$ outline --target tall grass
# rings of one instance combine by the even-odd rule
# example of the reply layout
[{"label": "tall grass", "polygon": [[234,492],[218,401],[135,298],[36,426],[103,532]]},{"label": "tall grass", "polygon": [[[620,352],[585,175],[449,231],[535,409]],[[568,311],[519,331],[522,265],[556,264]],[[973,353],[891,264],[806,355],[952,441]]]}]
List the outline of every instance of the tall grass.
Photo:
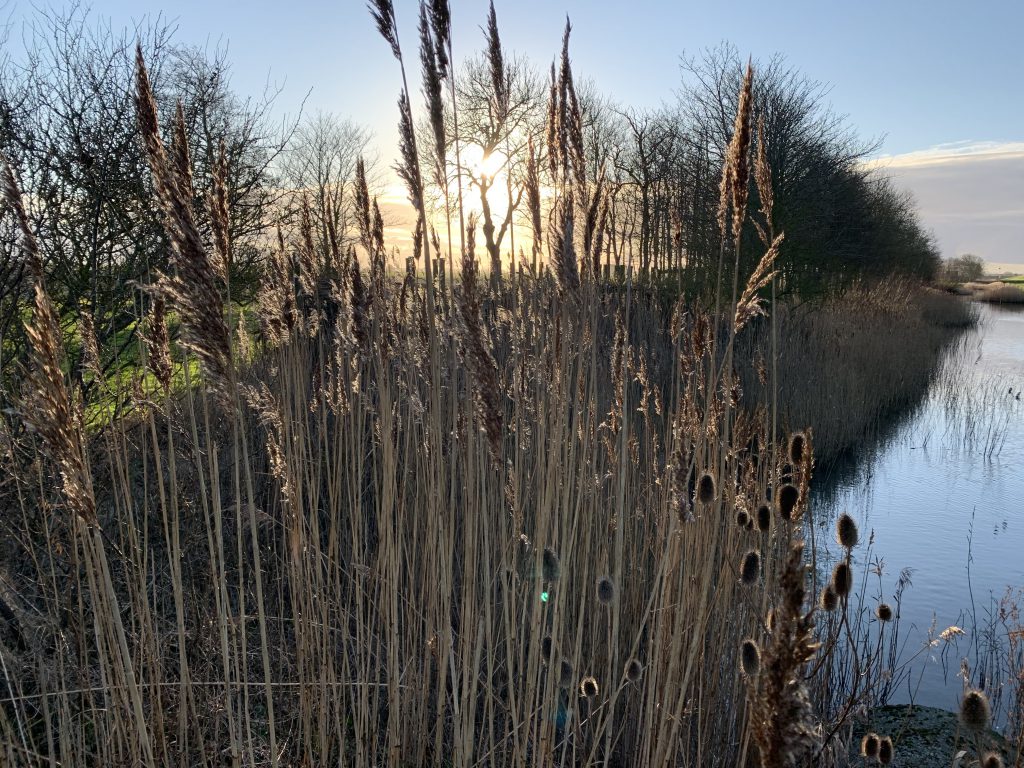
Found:
[{"label": "tall grass", "polygon": [[[263,333],[251,361],[229,320],[227,199],[216,191],[210,205],[217,231],[210,250],[195,230],[188,147],[180,130],[163,144],[141,55],[137,66],[140,122],[176,268],[153,287],[153,314],[146,322],[148,375],[116,395],[135,404],[137,417],[117,420],[88,446],[80,426],[80,404],[63,382],[42,279],[37,275],[31,374],[22,410],[32,431],[7,434],[0,606],[3,610],[0,749],[11,765],[820,765],[845,753],[851,715],[883,677],[884,648],[862,644],[849,630],[850,564],[825,586],[806,574],[816,549],[802,537],[816,445],[834,452],[839,424],[788,441],[778,420],[803,427],[801,410],[779,412],[780,392],[812,374],[812,347],[758,317],[781,235],[772,231],[769,169],[751,153],[750,72],[723,175],[721,279],[714,308],[678,301],[668,310],[632,280],[605,286],[592,266],[602,185],[586,179],[567,31],[551,109],[548,155],[557,182],[544,239],[553,268],[545,275],[526,268],[480,280],[473,218],[449,222],[461,244],[459,285],[432,270],[429,254],[400,281],[389,268],[378,207],[359,182],[360,250],[345,250],[334,232],[321,253],[306,230],[291,243],[282,235],[269,263],[259,308]],[[441,98],[451,51],[447,5],[436,1],[420,15],[424,68],[438,67],[427,100]],[[405,85],[400,173],[421,216],[417,249],[428,250],[420,159]],[[760,388],[741,386],[740,375],[752,323],[762,323],[779,351],[760,369]],[[172,391],[163,300],[180,315],[186,387]],[[752,215],[761,227],[764,257],[753,275],[738,274],[742,227]],[[403,58],[391,3],[379,0],[370,6],[397,61]],[[856,685],[824,696],[842,648]],[[758,213],[745,208],[751,163],[764,206]],[[7,199],[19,204],[11,175]]]}]

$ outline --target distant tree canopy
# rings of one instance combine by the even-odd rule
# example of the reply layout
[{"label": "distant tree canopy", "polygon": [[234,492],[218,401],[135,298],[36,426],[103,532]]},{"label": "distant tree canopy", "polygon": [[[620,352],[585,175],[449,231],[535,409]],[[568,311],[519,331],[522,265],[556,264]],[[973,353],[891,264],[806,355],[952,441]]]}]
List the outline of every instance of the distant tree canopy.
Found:
[{"label": "distant tree canopy", "polygon": [[942,277],[951,282],[967,282],[979,280],[985,275],[985,263],[981,258],[973,254],[963,254],[944,262],[942,270]]}]

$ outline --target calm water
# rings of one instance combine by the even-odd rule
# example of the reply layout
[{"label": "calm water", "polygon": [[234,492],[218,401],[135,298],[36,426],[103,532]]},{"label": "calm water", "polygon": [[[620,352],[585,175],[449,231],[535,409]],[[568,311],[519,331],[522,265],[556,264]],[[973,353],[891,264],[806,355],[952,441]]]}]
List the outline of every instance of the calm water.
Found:
[{"label": "calm water", "polygon": [[[945,361],[943,374],[924,400],[871,455],[865,456],[850,478],[835,479],[817,500],[816,518],[826,539],[833,537],[830,525],[839,511],[846,510],[861,524],[862,542],[875,535],[870,553],[864,543],[857,549],[859,572],[876,559],[884,561],[881,594],[890,602],[902,569],[910,569],[912,583],[903,594],[900,623],[902,657],[907,660],[924,646],[934,621],[934,634],[954,625],[967,631],[953,643],[939,642],[911,663],[912,675],[890,700],[956,709],[961,691],[960,660],[967,657],[973,669],[979,669],[979,656],[984,656],[986,625],[991,626],[1007,588],[1024,590],[1024,394],[1015,399],[1024,386],[1024,311],[980,305],[981,323]],[[876,577],[869,580],[868,596],[880,594]],[[996,633],[1005,639],[1005,628]]]}]

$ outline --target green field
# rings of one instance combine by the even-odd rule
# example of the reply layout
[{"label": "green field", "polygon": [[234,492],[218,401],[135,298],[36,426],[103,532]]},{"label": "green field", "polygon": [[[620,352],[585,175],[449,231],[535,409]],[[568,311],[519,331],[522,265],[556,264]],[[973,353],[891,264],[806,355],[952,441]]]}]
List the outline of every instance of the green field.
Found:
[{"label": "green field", "polygon": [[1011,283],[1020,284],[1024,284],[1024,275],[1020,275],[1004,279],[1004,282]]}]

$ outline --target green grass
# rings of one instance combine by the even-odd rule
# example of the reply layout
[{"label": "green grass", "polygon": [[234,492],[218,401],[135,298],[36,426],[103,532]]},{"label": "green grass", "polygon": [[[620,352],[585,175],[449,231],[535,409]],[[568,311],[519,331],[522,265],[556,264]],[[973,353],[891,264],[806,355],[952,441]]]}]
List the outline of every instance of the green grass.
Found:
[{"label": "green grass", "polygon": [[1019,275],[1012,277],[1004,279],[1003,282],[1017,284],[1024,284],[1024,275]]}]

